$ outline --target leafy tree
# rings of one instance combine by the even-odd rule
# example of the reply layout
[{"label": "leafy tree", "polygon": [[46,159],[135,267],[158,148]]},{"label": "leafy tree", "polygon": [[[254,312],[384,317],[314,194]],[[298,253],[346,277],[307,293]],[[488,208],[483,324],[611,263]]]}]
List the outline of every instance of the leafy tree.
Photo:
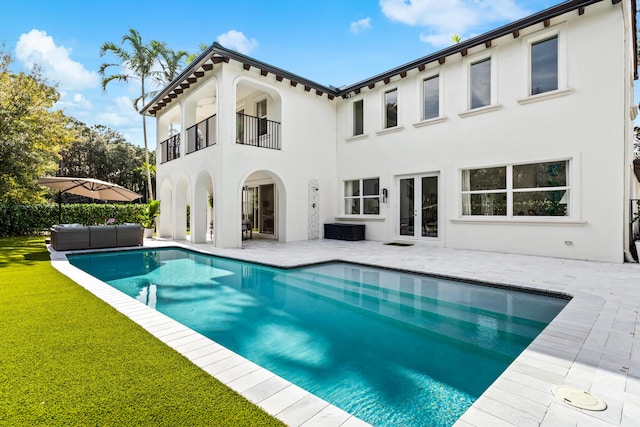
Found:
[{"label": "leafy tree", "polygon": [[[130,28],[128,33],[123,36],[120,45],[110,42],[105,42],[100,49],[100,57],[109,52],[118,57],[119,63],[104,63],[99,67],[99,72],[102,77],[102,88],[106,93],[106,86],[112,81],[130,82],[132,80],[138,80],[141,84],[141,95],[134,102],[134,108],[138,111],[144,104],[148,95],[145,89],[146,80],[152,76],[152,69],[158,58],[157,42],[143,43],[142,38],[136,30]],[[147,166],[147,188],[149,199],[153,199],[152,185],[146,128],[146,116],[142,115],[143,125],[143,133],[145,153],[145,162]],[[116,67],[120,70],[115,74],[107,75],[107,68]]]},{"label": "leafy tree", "polygon": [[[65,176],[92,177],[121,185],[129,189],[143,194],[147,192],[147,186],[145,177],[146,167],[144,149],[128,142],[123,135],[102,125],[89,126],[76,120],[73,125],[78,136],[75,142],[63,150],[58,175]],[[148,153],[153,164],[155,162],[155,153]],[[155,179],[155,167],[151,167],[151,175]]]},{"label": "leafy tree", "polygon": [[60,111],[51,109],[60,97],[56,88],[48,84],[37,67],[30,73],[12,73],[9,69],[14,60],[11,56],[0,49],[0,160],[0,202],[8,203],[24,203],[40,201],[43,190],[37,183],[37,177],[54,173],[58,163],[60,150],[72,141],[74,134],[69,125],[71,120]]}]

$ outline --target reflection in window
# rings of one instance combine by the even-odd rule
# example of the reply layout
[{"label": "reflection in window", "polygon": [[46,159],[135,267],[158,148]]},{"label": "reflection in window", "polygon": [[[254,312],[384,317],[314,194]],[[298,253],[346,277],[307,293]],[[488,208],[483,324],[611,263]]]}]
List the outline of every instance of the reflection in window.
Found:
[{"label": "reflection in window", "polygon": [[462,215],[534,216],[568,216],[570,203],[568,179],[568,172],[569,160],[561,161],[464,170],[462,172]]},{"label": "reflection in window", "polygon": [[488,58],[470,65],[470,109],[491,105],[491,58]]},{"label": "reflection in window", "polygon": [[423,115],[422,119],[425,120],[439,117],[439,76],[438,75],[428,78],[423,81]]},{"label": "reflection in window", "polygon": [[385,128],[394,127],[398,125],[398,120],[397,116],[398,108],[398,95],[397,88],[389,91],[385,92],[384,98],[385,106]]},{"label": "reflection in window", "polygon": [[267,100],[266,99],[259,101],[256,105],[256,114],[259,120],[259,136],[266,135],[267,133]]},{"label": "reflection in window", "polygon": [[345,188],[344,192],[345,196],[345,214],[350,215],[378,215],[380,212],[380,199],[379,178],[368,178],[370,179],[349,180],[345,182]]},{"label": "reflection in window", "polygon": [[555,36],[549,39],[531,44],[531,80],[530,95],[533,95],[558,89],[558,37]]},{"label": "reflection in window", "polygon": [[364,127],[363,118],[364,120],[363,113],[363,100],[358,100],[353,103],[353,136],[362,135],[363,133],[363,125]]}]

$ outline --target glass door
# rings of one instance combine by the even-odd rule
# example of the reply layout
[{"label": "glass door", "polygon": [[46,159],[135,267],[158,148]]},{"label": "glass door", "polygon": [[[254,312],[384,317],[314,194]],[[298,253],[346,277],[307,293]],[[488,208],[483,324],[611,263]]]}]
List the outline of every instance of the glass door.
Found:
[{"label": "glass door", "polygon": [[438,176],[412,176],[399,179],[399,213],[398,218],[399,222],[398,234],[403,237],[416,238],[427,237],[434,238],[438,238]]}]

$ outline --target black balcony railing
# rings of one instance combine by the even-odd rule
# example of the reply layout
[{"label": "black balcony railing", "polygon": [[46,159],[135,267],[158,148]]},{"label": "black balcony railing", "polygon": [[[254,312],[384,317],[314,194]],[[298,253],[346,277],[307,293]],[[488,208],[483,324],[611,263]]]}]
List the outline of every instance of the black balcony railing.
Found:
[{"label": "black balcony railing", "polygon": [[263,118],[246,115],[242,113],[236,113],[236,144],[248,145],[271,149],[280,150],[280,123]]},{"label": "black balcony railing", "polygon": [[177,134],[170,137],[166,140],[160,143],[161,163],[164,163],[176,159],[180,157],[180,134]]},{"label": "black balcony railing", "polygon": [[187,154],[197,151],[216,144],[216,114],[188,128],[186,133],[187,141]]}]

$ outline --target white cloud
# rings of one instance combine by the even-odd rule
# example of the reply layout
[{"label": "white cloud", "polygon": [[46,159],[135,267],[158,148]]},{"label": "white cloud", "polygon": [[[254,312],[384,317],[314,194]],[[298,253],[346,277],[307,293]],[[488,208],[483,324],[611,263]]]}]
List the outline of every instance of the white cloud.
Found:
[{"label": "white cloud", "polygon": [[371,19],[372,18],[369,17],[353,22],[350,25],[350,32],[357,34],[363,31],[367,30],[371,28]]},{"label": "white cloud", "polygon": [[141,117],[139,113],[134,110],[132,103],[132,99],[126,96],[120,96],[115,99],[111,105],[107,104],[103,106],[103,111],[96,116],[96,122],[103,124],[109,127],[117,128],[125,126],[133,126],[139,123],[141,124]]},{"label": "white cloud", "polygon": [[83,65],[71,59],[71,49],[56,45],[52,37],[47,35],[44,31],[34,29],[29,32],[21,35],[16,46],[16,58],[23,63],[26,69],[30,69],[37,65],[41,66],[43,75],[53,81],[59,83],[60,89],[75,90],[97,87],[99,83],[99,77],[96,72],[87,70]]},{"label": "white cloud", "polygon": [[529,12],[517,5],[515,0],[450,0],[446,1],[438,0],[380,0],[379,4],[385,16],[392,21],[414,26],[429,28],[421,34],[420,39],[425,42],[437,46],[449,45],[453,43],[451,38],[455,33],[465,39],[469,38],[471,32],[476,32],[479,27],[499,22],[515,20],[527,15]]},{"label": "white cloud", "polygon": [[93,105],[82,93],[78,93],[70,94],[64,91],[60,91],[61,96],[59,100],[56,104],[56,107],[68,111],[73,110],[74,112],[77,111],[78,113],[93,109]]},{"label": "white cloud", "polygon": [[231,30],[227,32],[218,36],[217,41],[224,46],[230,49],[234,50],[243,54],[248,54],[259,45],[256,39],[249,39],[241,32],[235,30]]}]

